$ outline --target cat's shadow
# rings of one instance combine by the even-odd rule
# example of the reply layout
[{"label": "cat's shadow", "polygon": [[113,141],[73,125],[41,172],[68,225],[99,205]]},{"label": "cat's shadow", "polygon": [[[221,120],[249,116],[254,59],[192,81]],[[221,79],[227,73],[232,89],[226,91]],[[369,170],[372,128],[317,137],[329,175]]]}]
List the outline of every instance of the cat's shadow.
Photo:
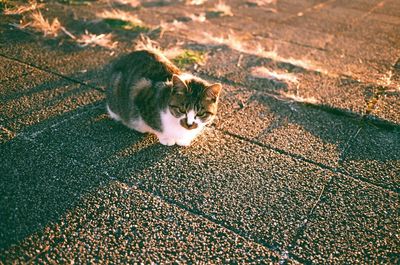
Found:
[{"label": "cat's shadow", "polygon": [[[0,211],[2,215],[0,222],[0,248],[6,248],[42,228],[50,222],[58,220],[77,204],[81,198],[91,193],[94,189],[107,186],[110,181],[129,181],[131,175],[132,179],[143,170],[163,159],[171,153],[176,152],[178,148],[167,148],[159,144],[154,137],[135,132],[110,119],[105,113],[104,102],[100,101],[43,121],[25,129],[14,138],[1,145],[0,155],[3,159],[1,167],[1,186]],[[124,175],[124,179],[119,178]]]}]

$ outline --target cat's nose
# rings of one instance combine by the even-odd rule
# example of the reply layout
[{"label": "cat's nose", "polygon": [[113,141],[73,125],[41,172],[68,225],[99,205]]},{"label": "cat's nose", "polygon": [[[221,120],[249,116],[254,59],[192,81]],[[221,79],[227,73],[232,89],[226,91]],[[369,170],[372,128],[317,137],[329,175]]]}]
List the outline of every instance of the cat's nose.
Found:
[{"label": "cat's nose", "polygon": [[192,121],[191,123],[190,121],[190,125],[187,118],[183,118],[185,119],[181,119],[180,124],[185,128],[189,130],[194,129],[198,127],[197,123]]}]

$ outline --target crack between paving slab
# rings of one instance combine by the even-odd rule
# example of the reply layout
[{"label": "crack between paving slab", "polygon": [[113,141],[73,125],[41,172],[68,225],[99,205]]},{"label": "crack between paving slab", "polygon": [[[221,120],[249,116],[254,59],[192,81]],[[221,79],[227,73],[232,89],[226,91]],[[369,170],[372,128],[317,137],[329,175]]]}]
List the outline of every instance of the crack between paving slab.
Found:
[{"label": "crack between paving slab", "polygon": [[338,161],[338,164],[341,165],[342,165],[345,158],[347,154],[347,152],[351,146],[352,145],[352,141],[356,138],[362,129],[362,125],[360,125],[357,130],[355,134],[351,135],[348,140],[345,144],[345,146],[343,150],[340,154]]},{"label": "crack between paving slab", "polygon": [[290,242],[287,249],[284,252],[285,255],[283,255],[281,261],[280,259],[280,264],[287,264],[287,260],[290,258],[300,262],[303,263],[311,263],[311,261],[301,258],[296,255],[292,254],[291,253],[295,246],[296,242],[304,232],[307,226],[309,219],[311,219],[313,214],[314,214],[315,209],[322,200],[322,198],[326,192],[327,188],[331,185],[335,176],[331,176],[324,186],[322,188],[319,194],[317,199],[311,208],[306,216],[302,221],[296,231],[293,238]]},{"label": "crack between paving slab", "polygon": [[18,58],[12,57],[2,53],[0,53],[0,56],[5,58],[34,68],[47,73],[50,74],[63,78],[69,81],[83,85],[95,90],[97,90],[101,92],[106,92],[102,89],[97,87],[90,84],[84,82],[80,80],[67,76],[60,73],[32,63],[26,62]]}]

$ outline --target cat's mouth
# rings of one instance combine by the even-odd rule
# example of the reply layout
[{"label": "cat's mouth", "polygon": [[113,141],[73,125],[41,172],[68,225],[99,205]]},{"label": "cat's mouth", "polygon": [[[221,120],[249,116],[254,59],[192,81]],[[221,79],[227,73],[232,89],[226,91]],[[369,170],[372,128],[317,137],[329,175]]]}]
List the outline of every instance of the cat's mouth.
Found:
[{"label": "cat's mouth", "polygon": [[185,128],[189,130],[196,129],[198,126],[197,122],[196,124],[195,122],[189,125],[187,122],[187,121],[186,117],[185,119],[181,119],[180,121],[180,125]]}]

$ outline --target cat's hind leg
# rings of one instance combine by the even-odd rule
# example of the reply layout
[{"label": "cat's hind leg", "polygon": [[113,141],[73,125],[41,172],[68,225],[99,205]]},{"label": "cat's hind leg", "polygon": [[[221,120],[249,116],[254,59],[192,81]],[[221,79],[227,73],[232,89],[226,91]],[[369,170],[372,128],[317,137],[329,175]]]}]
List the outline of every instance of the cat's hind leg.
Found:
[{"label": "cat's hind leg", "polygon": [[138,118],[130,120],[128,123],[124,123],[126,126],[137,131],[141,133],[155,133],[155,131],[149,126],[144,122],[142,118],[138,117]]},{"label": "cat's hind leg", "polygon": [[107,103],[106,108],[108,113],[111,118],[117,121],[121,121],[121,119],[119,115],[115,113],[109,108],[108,104]]}]

